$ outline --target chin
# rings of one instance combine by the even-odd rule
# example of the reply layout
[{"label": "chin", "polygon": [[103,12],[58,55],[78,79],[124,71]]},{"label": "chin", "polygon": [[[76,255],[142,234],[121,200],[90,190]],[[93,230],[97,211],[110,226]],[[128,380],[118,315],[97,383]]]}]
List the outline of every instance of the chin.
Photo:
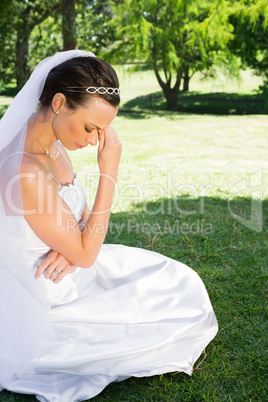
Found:
[{"label": "chin", "polygon": [[78,149],[75,145],[71,146],[69,145],[65,145],[63,144],[66,149],[70,151],[74,151]]}]

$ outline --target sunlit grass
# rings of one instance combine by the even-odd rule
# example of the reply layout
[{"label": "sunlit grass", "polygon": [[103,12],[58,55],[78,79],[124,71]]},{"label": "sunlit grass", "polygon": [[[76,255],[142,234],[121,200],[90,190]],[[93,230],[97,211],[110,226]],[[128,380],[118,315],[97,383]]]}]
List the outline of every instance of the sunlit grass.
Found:
[{"label": "sunlit grass", "polygon": [[[266,146],[267,142],[268,118],[264,116],[236,116],[226,117],[183,115],[168,114],[161,116],[151,116],[146,118],[133,120],[124,116],[118,116],[115,120],[113,126],[118,133],[123,145],[123,151],[120,168],[118,185],[115,197],[113,212],[131,209],[133,201],[143,201],[165,197],[174,197],[187,193],[194,197],[211,195],[222,198],[231,198],[239,196],[259,196],[259,186],[261,186],[262,197],[266,197],[268,193],[268,164]],[[88,148],[70,154],[74,162],[76,169],[81,171],[88,189],[88,195],[92,204],[97,182],[96,149]],[[92,171],[96,173],[92,178]]]},{"label": "sunlit grass", "polygon": [[9,105],[13,98],[11,97],[4,96],[0,96],[0,105]]}]

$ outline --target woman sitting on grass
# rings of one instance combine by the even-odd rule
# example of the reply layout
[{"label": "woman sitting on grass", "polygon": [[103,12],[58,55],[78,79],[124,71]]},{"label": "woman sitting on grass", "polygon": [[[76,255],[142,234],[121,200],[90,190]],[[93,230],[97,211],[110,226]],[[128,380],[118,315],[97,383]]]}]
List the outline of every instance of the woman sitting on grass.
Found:
[{"label": "woman sitting on grass", "polygon": [[[110,125],[117,113],[120,100],[118,79],[113,68],[90,53],[76,50],[57,54],[39,64],[24,87],[15,98],[0,123],[1,210],[1,279],[0,292],[2,329],[0,348],[0,387],[16,392],[35,395],[39,401],[79,401],[88,399],[100,393],[109,383],[133,376],[139,377],[178,371],[191,375],[193,365],[207,345],[217,333],[217,322],[203,282],[193,270],[181,263],[154,252],[118,245],[103,245],[108,225],[121,152],[121,143]],[[66,152],[89,146],[97,146],[97,160],[100,173],[98,188],[92,210],[87,207],[84,193]]]}]

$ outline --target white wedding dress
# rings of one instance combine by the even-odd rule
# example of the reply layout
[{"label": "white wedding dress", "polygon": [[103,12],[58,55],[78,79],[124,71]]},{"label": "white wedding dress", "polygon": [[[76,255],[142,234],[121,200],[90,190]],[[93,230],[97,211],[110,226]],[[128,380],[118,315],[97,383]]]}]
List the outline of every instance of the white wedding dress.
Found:
[{"label": "white wedding dress", "polygon": [[[101,392],[109,383],[133,376],[137,377],[148,376],[169,372],[182,371],[191,375],[194,363],[207,345],[216,335],[218,326],[205,286],[195,271],[183,264],[154,252],[118,245],[108,245],[104,244],[94,265],[87,269],[78,268],[74,273],[67,276],[58,284],[54,284],[42,276],[37,282],[41,283],[47,298],[46,303],[49,307],[49,315],[55,335],[49,341],[49,347],[46,352],[36,358],[34,362],[35,374],[15,375],[6,388],[15,392],[35,395],[39,401],[60,402],[82,401],[91,398]],[[22,216],[8,217],[10,233],[16,241],[23,242],[29,252],[31,275],[34,276],[36,268],[50,250],[34,233]],[[84,194],[77,177],[74,183],[61,189],[60,193],[79,221],[85,204]],[[29,281],[27,292],[34,291],[34,282]],[[21,231],[25,234],[22,240]],[[17,233],[21,236],[16,239]]]}]

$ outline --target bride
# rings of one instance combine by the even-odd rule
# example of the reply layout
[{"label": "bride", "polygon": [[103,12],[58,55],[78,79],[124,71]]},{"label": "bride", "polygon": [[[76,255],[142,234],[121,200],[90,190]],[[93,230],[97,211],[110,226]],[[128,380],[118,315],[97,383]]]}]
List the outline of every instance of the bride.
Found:
[{"label": "bride", "polygon": [[[34,394],[39,401],[79,401],[89,399],[101,392],[109,383],[133,376],[139,377],[181,371],[191,375],[193,365],[207,345],[217,333],[217,321],[204,285],[197,273],[183,264],[154,252],[118,245],[103,245],[108,225],[121,152],[121,143],[110,125],[117,113],[120,100],[118,79],[112,67],[91,53],[74,50],[59,53],[39,64],[24,87],[13,101],[0,123],[0,179],[1,201],[0,205],[1,223],[0,233],[1,245],[0,318],[2,327],[0,337],[0,388],[27,394]],[[98,187],[93,208],[89,211],[83,191],[66,150],[75,150],[88,146],[97,146],[97,160],[100,173]]]}]

